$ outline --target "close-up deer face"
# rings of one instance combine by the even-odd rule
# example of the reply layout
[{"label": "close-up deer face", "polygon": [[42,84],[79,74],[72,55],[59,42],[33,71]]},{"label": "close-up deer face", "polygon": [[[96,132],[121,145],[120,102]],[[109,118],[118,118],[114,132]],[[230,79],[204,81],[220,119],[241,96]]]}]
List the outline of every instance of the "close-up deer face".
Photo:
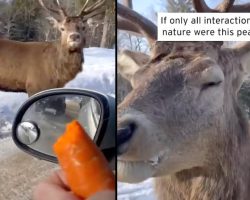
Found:
[{"label": "close-up deer face", "polygon": [[139,182],[148,178],[169,175],[192,168],[207,168],[219,165],[220,155],[214,153],[215,149],[224,148],[225,134],[229,134],[229,130],[239,129],[243,131],[245,127],[233,122],[239,118],[245,121],[244,116],[241,112],[237,102],[237,93],[243,81],[243,77],[248,68],[246,59],[250,49],[248,42],[231,49],[222,47],[222,42],[156,42],[157,29],[143,17],[138,17],[138,13],[128,9],[122,5],[118,5],[118,13],[128,21],[133,18],[137,18],[137,23],[132,30],[143,29],[139,32],[146,36],[151,46],[151,54],[145,63],[146,56],[126,50],[120,53],[118,58],[119,66],[119,73],[130,82],[133,88],[118,107],[118,180],[126,182]]},{"label": "close-up deer face", "polygon": [[49,19],[51,23],[61,33],[61,41],[62,45],[65,45],[69,50],[70,51],[76,51],[81,49],[84,47],[86,38],[85,37],[85,30],[87,27],[87,20],[94,16],[100,14],[104,10],[101,8],[105,2],[105,0],[100,0],[89,6],[88,5],[90,1],[86,1],[86,2],[78,15],[74,16],[69,16],[64,8],[61,6],[60,1],[54,1],[55,6],[59,9],[54,9],[49,7],[44,4],[43,0],[39,0],[40,4],[48,11],[52,12],[58,16],[60,16],[56,18],[54,17],[49,17]]}]

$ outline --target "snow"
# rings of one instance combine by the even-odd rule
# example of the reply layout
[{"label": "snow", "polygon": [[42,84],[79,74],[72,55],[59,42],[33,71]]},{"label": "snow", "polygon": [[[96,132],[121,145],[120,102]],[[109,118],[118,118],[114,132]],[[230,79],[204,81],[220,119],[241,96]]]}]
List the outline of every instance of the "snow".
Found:
[{"label": "snow", "polygon": [[9,135],[11,132],[12,128],[12,124],[8,121],[4,121],[2,124],[2,127],[0,127],[0,138],[3,138],[9,136]]},{"label": "snow", "polygon": [[[68,88],[82,88],[94,90],[101,92],[105,94],[112,94],[113,97],[115,93],[115,49],[93,48],[85,48],[84,51],[84,57],[85,61],[83,65],[83,71],[78,74],[76,78],[68,83],[65,87]],[[0,138],[10,134],[11,132],[11,123],[12,123],[16,113],[24,101],[28,99],[27,94],[23,93],[0,92]]]},{"label": "snow", "polygon": [[153,179],[149,179],[145,181],[137,184],[131,184],[118,182],[118,200],[156,200],[153,189]]},{"label": "snow", "polygon": [[115,50],[111,49],[94,48],[84,49],[85,63],[83,66],[83,72],[77,75],[76,79],[73,79],[75,80],[69,82],[66,86],[68,88],[75,88],[77,87],[96,90],[100,92],[102,92],[106,94],[115,94]]}]

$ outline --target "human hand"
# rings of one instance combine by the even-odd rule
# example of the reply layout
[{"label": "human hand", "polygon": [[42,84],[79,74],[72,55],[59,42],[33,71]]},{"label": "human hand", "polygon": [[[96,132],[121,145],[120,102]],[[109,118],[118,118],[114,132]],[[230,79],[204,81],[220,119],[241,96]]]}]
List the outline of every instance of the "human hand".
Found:
[{"label": "human hand", "polygon": [[[70,190],[62,170],[58,170],[53,173],[48,179],[42,182],[38,185],[35,187],[33,195],[33,200],[82,200],[82,199],[74,195]],[[104,192],[100,192],[87,199],[90,200],[115,200],[115,192],[113,191],[102,191]]]}]

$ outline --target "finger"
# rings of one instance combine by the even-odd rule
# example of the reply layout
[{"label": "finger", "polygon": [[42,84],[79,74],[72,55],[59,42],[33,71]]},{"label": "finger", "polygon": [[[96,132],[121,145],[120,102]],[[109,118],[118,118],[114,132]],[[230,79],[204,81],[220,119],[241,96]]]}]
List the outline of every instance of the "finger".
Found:
[{"label": "finger", "polygon": [[56,200],[80,200],[82,199],[78,198],[71,193],[71,192],[66,190],[58,185],[53,184],[45,182],[41,183],[34,189],[33,195],[34,199],[35,200],[47,200],[51,199]]},{"label": "finger", "polygon": [[58,171],[54,171],[48,179],[43,182],[45,182],[49,184],[50,184],[56,185],[66,190],[69,190],[69,188],[64,172],[61,170],[56,170]]},{"label": "finger", "polygon": [[117,199],[115,197],[115,193],[114,191],[106,190],[108,191],[104,191],[96,193],[96,194],[86,200],[101,200],[99,199],[104,200],[113,200]]}]

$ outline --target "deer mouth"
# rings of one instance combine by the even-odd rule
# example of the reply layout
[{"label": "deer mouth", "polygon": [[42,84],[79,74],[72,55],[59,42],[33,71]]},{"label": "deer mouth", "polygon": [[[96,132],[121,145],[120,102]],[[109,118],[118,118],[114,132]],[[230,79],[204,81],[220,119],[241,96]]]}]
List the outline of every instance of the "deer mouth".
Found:
[{"label": "deer mouth", "polygon": [[118,157],[117,160],[121,162],[125,162],[136,163],[143,163],[151,165],[153,167],[157,166],[161,161],[165,153],[166,152],[160,152],[158,155],[154,156],[151,158],[147,160],[133,160],[123,159]]},{"label": "deer mouth", "polygon": [[134,183],[143,181],[147,179],[147,178],[154,177],[158,166],[161,162],[164,156],[165,152],[160,152],[159,154],[147,160],[131,160],[123,159],[118,157],[118,162],[117,166],[118,172],[118,180],[123,182]]},{"label": "deer mouth", "polygon": [[69,43],[69,48],[74,49],[79,48],[81,43],[76,41],[72,41],[70,42]]}]

